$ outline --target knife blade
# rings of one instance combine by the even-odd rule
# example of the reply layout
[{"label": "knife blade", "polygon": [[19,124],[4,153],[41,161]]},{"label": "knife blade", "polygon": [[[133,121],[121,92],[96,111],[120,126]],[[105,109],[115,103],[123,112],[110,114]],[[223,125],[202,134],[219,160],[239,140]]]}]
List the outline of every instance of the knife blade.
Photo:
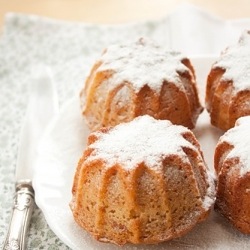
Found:
[{"label": "knife blade", "polygon": [[3,250],[18,249],[22,250],[26,248],[26,239],[31,217],[35,203],[34,198],[35,194],[32,185],[33,169],[36,163],[37,150],[41,137],[49,123],[58,111],[58,102],[55,88],[49,68],[40,65],[39,67],[33,68],[29,86],[29,98],[26,113],[21,131],[19,143],[16,167],[16,187],[15,191],[13,209],[10,223]]}]

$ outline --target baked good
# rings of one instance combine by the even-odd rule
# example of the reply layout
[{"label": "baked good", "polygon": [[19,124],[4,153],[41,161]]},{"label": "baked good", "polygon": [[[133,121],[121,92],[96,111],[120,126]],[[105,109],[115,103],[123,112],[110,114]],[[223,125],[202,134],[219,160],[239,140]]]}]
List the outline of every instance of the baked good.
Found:
[{"label": "baked good", "polygon": [[76,222],[90,233],[97,239],[104,242],[110,242],[120,245],[127,243],[156,243],[169,240],[184,235],[198,223],[206,218],[215,199],[213,176],[206,166],[198,142],[191,131],[184,126],[174,125],[170,122],[165,120],[157,120],[150,116],[146,115],[137,118],[127,123],[123,123],[111,128],[103,128],[90,134],[87,147],[78,164],[72,189],[73,197],[70,205]]},{"label": "baked good", "polygon": [[227,130],[234,126],[236,120],[240,117],[250,115],[250,43],[250,31],[245,31],[236,45],[227,48],[221,55],[217,62],[215,62],[207,78],[206,99],[206,107],[211,117],[211,123],[215,126],[223,130]]},{"label": "baked good", "polygon": [[113,45],[107,48],[93,67],[83,89],[80,94],[82,110],[88,125],[92,131],[101,127],[112,126],[129,121],[138,116],[147,114],[159,119],[169,119],[172,123],[182,125],[193,128],[199,115],[203,109],[200,104],[198,97],[194,70],[189,59],[177,52],[169,52],[144,39],[141,39],[134,43],[129,43],[122,45]]},{"label": "baked good", "polygon": [[229,130],[220,138],[215,151],[215,167],[218,177],[218,188],[215,208],[223,215],[239,230],[244,233],[250,234],[250,136],[249,132],[250,124],[250,116],[245,116],[237,120],[235,127]]}]

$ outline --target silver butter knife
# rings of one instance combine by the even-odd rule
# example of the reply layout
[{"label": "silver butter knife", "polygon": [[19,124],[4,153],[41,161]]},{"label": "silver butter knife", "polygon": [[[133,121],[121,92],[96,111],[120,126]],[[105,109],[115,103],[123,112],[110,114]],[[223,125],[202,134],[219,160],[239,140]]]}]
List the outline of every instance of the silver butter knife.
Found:
[{"label": "silver butter knife", "polygon": [[16,190],[14,198],[14,202],[12,215],[5,243],[3,249],[6,250],[22,250],[26,249],[26,243],[28,230],[35,202],[34,198],[35,196],[32,184],[32,177],[33,169],[36,163],[37,150],[39,142],[44,131],[48,124],[58,111],[58,104],[57,95],[53,83],[50,70],[46,67],[41,66],[32,70],[32,75],[30,84],[28,105],[23,125],[21,130],[16,169]]}]

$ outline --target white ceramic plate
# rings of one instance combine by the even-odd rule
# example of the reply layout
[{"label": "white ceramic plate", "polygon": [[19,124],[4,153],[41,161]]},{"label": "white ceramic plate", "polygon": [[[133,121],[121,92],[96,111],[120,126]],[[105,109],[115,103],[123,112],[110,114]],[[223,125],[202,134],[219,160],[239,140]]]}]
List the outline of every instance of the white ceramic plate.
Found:
[{"label": "white ceramic plate", "polygon": [[[112,249],[121,249],[121,248],[111,244],[101,243],[95,240],[75,223],[70,210],[69,205],[71,198],[71,190],[73,178],[77,163],[86,144],[86,139],[89,133],[80,111],[78,98],[74,98],[65,105],[60,113],[52,123],[46,133],[40,146],[38,164],[35,172],[34,183],[37,204],[43,212],[49,225],[62,241],[74,250]],[[148,249],[152,250],[169,249],[247,249],[250,244],[250,238],[239,233],[235,230],[220,216],[213,212],[207,221],[198,225],[187,235],[179,239],[157,245],[139,246],[125,245],[122,249]],[[213,157],[214,149],[221,132],[210,125],[208,114],[204,111],[200,117],[194,132],[201,144],[208,166],[213,169]],[[204,100],[205,87],[206,77],[212,64],[216,59],[213,57],[198,57],[191,59],[196,70],[197,79],[200,91],[201,99]]]}]

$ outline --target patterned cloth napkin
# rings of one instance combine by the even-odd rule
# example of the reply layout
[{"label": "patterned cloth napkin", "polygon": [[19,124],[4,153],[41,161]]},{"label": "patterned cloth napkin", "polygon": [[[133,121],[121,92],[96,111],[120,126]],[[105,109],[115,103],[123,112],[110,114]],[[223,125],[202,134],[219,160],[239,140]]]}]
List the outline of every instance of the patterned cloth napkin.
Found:
[{"label": "patterned cloth napkin", "polygon": [[[90,67],[95,59],[108,44],[129,40],[136,40],[140,37],[150,37],[166,48],[184,52],[187,56],[206,55],[217,55],[227,46],[237,41],[242,30],[250,27],[250,19],[242,20],[226,21],[215,17],[193,6],[185,5],[180,7],[175,11],[161,20],[149,21],[119,25],[99,25],[58,21],[42,17],[11,13],[6,16],[3,33],[0,38],[0,149],[0,247],[3,244],[10,218],[14,188],[14,176],[17,153],[18,138],[27,101],[27,87],[32,66],[40,63],[50,67],[53,72],[59,95],[60,105],[63,105],[66,101],[80,90]],[[41,211],[37,208],[33,214],[28,241],[28,249],[70,249],[61,242],[49,228]]]}]

